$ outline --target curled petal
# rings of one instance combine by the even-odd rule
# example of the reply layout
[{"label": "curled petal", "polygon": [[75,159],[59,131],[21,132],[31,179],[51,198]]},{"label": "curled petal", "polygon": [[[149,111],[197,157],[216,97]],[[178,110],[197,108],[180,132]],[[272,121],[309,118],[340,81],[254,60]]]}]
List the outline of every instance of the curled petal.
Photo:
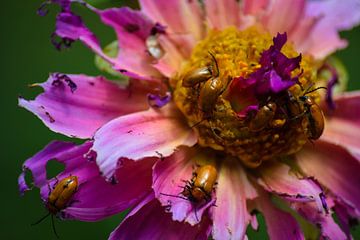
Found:
[{"label": "curled petal", "polygon": [[359,189],[360,177],[359,173],[360,169],[360,161],[343,148],[342,147],[321,141],[317,141],[314,146],[308,146],[303,150],[297,154],[297,163],[303,172],[310,176],[314,176],[322,185],[326,187],[335,195],[340,199],[356,209],[359,213],[360,209],[360,193]]},{"label": "curled petal", "polygon": [[287,199],[291,201],[315,201],[318,207],[318,211],[322,212],[323,210],[328,211],[326,203],[324,199],[324,195],[323,191],[320,186],[313,178],[309,178],[299,179],[295,174],[290,171],[290,167],[284,164],[274,162],[272,163],[264,164],[258,171],[261,176],[261,179],[259,179],[259,183],[267,190]]},{"label": "curled petal", "polygon": [[134,85],[130,88],[123,87],[102,77],[92,77],[84,75],[68,75],[57,73],[50,75],[49,79],[45,82],[41,84],[36,84],[44,89],[44,93],[41,94],[34,100],[29,101],[22,98],[19,99],[19,105],[36,114],[44,123],[48,127],[54,131],[68,136],[80,138],[91,138],[97,129],[109,121],[119,116],[138,111],[144,110],[148,107],[146,98],[147,88],[141,85]]},{"label": "curled petal", "polygon": [[335,200],[335,203],[333,209],[339,221],[339,224],[346,235],[347,235],[348,239],[352,239],[350,229],[357,223],[357,219],[360,217],[353,208],[349,206],[345,203],[337,200]]},{"label": "curled petal", "polygon": [[264,191],[260,191],[259,197],[255,199],[257,208],[261,211],[264,216],[266,223],[267,231],[269,235],[270,239],[282,240],[293,239],[299,240],[304,238],[303,234],[299,225],[296,220],[292,216],[292,215],[286,212],[281,210],[274,205],[271,200],[268,194]]},{"label": "curled petal", "polygon": [[97,163],[106,178],[111,178],[117,166],[119,158],[127,158],[137,160],[147,157],[165,157],[171,155],[179,145],[192,146],[197,142],[196,134],[187,126],[181,120],[180,113],[170,103],[164,107],[156,111],[152,109],[120,117],[111,121],[105,125],[95,134],[93,150],[97,153]]},{"label": "curled petal", "polygon": [[243,168],[238,161],[233,161],[232,164],[221,166],[219,173],[218,182],[216,189],[216,205],[212,210],[213,214],[212,215],[213,223],[212,236],[216,239],[243,239],[245,235],[247,226],[251,222],[251,217],[247,210],[246,200],[255,198],[257,195],[256,191],[250,183]]},{"label": "curled petal", "polygon": [[198,225],[193,227],[186,223],[179,222],[171,220],[171,215],[165,211],[165,210],[154,197],[154,194],[149,194],[141,203],[128,214],[124,221],[111,233],[109,240],[132,239],[169,239],[180,240],[182,239],[207,240],[209,235],[210,221],[207,219],[203,221]]},{"label": "curled petal", "polygon": [[[27,160],[23,166],[23,170],[30,170],[34,177],[34,185],[40,189],[41,197],[46,204],[50,188],[56,185],[57,179],[61,180],[71,175],[78,177],[79,182],[78,189],[73,196],[68,206],[64,209],[60,211],[61,218],[70,219],[76,219],[84,221],[96,221],[120,212],[131,206],[146,194],[150,188],[151,180],[151,167],[156,159],[150,159],[140,162],[126,161],[121,168],[115,173],[122,181],[116,184],[111,184],[104,179],[99,173],[96,163],[90,160],[88,152],[93,143],[89,142],[79,146],[70,143],[54,141],[33,157]],[[65,165],[65,170],[54,178],[50,179],[46,179],[46,163],[53,159]],[[24,190],[24,172],[19,176],[20,190]]]}]

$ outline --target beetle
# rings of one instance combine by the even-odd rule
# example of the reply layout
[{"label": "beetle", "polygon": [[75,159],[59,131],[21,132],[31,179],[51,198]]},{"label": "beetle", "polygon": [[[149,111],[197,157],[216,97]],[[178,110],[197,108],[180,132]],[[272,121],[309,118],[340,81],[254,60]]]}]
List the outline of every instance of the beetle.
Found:
[{"label": "beetle", "polygon": [[304,95],[300,97],[299,98],[299,99],[303,104],[305,110],[304,113],[306,115],[308,122],[308,128],[307,137],[312,140],[317,140],[322,135],[324,128],[325,123],[324,119],[324,115],[321,109],[309,96]]},{"label": "beetle", "polygon": [[219,73],[219,70],[217,62],[214,55],[210,52],[209,53],[213,60],[213,64],[209,66],[207,66],[193,70],[189,72],[183,77],[182,86],[185,87],[192,87],[196,85],[206,81],[214,77],[218,77]]},{"label": "beetle", "polygon": [[187,181],[181,194],[187,198],[191,202],[195,203],[199,203],[203,201],[209,201],[211,198],[211,194],[213,190],[216,183],[217,175],[217,170],[213,165],[209,164],[197,168],[193,175],[191,181]]},{"label": "beetle", "polygon": [[49,213],[33,224],[31,225],[36,225],[43,221],[45,219],[50,215],[51,215],[52,227],[57,238],[58,236],[55,228],[53,216],[58,214],[58,213],[66,208],[70,203],[74,195],[78,189],[78,177],[76,176],[70,176],[61,180],[60,182],[56,183],[55,187],[51,190],[50,188],[49,191],[49,195],[45,205]]},{"label": "beetle", "polygon": [[268,103],[261,107],[260,108],[256,114],[251,119],[249,126],[250,131],[251,131],[255,132],[260,131],[266,127],[273,119],[275,115],[277,107],[277,105],[273,102],[268,102]]}]

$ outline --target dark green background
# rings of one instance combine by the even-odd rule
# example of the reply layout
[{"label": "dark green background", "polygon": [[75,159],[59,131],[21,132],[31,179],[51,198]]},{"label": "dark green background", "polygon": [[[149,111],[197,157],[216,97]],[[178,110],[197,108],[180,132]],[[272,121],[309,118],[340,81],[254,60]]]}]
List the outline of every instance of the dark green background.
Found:
[{"label": "dark green background", "polygon": [[[36,10],[42,0],[21,0],[19,1],[3,1],[0,14],[1,34],[0,40],[1,54],[1,125],[1,153],[2,169],[1,174],[0,239],[54,239],[49,219],[34,227],[29,226],[47,212],[39,200],[38,191],[28,192],[23,199],[18,195],[17,180],[23,161],[40,150],[50,141],[54,139],[67,139],[62,136],[52,133],[33,115],[25,110],[17,107],[17,98],[19,94],[27,98],[34,98],[40,91],[36,89],[28,89],[27,84],[46,81],[49,73],[55,71],[67,73],[85,73],[91,75],[101,74],[94,65],[94,55],[80,43],[75,43],[69,51],[57,52],[50,43],[49,37],[54,29],[56,7],[51,7],[49,15],[45,17],[36,16]],[[120,222],[122,216],[115,216],[107,220],[99,223],[87,223],[68,221],[56,222],[58,233],[62,239],[106,239],[108,235]],[[350,47],[337,54],[347,67],[350,77],[350,89],[360,89],[360,66],[359,62],[360,52],[360,27],[342,34],[350,40]],[[115,38],[114,33],[109,29],[101,25],[96,15],[78,6],[75,10],[83,15],[87,23],[100,37],[102,44],[108,43]],[[129,2],[136,6],[135,1],[124,1],[92,0],[91,2],[100,7],[125,5]],[[262,227],[261,234],[255,236],[259,239],[264,239],[264,227]],[[360,236],[358,227],[356,236]]]}]

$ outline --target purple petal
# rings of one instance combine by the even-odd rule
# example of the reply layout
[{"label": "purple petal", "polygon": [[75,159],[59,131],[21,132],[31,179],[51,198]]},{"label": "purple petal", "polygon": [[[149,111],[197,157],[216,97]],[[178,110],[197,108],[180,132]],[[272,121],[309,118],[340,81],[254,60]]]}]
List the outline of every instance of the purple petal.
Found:
[{"label": "purple petal", "polygon": [[111,178],[116,168],[119,158],[127,158],[137,160],[147,157],[165,157],[171,155],[179,145],[192,146],[197,142],[197,136],[182,120],[179,112],[170,103],[157,111],[152,109],[120,117],[111,121],[98,130],[94,138],[95,140],[93,149],[97,154],[97,163],[106,178]]},{"label": "purple petal", "polygon": [[318,227],[320,228],[322,239],[342,240],[347,239],[345,234],[335,222],[331,215],[332,214],[326,214],[320,213],[317,211],[317,207],[313,203],[307,202],[309,203],[303,203],[297,202],[299,203],[294,203],[292,204],[292,208],[294,209],[302,216],[307,220],[314,224]]},{"label": "purple petal", "polygon": [[308,146],[302,151],[297,154],[297,163],[303,172],[310,176],[314,176],[319,182],[340,199],[360,212],[360,192],[359,188],[360,180],[360,175],[358,174],[360,170],[360,161],[343,148],[342,147],[321,141],[317,141],[314,146]]},{"label": "purple petal", "polygon": [[315,201],[318,207],[318,212],[328,211],[326,203],[323,197],[324,193],[319,184],[312,178],[307,178],[301,179],[295,176],[295,173],[291,172],[290,167],[284,164],[274,162],[263,165],[258,171],[260,175],[259,183],[268,191],[272,192],[288,200],[293,201]]},{"label": "purple petal", "polygon": [[45,83],[34,85],[43,87],[45,92],[41,94],[34,100],[29,101],[19,98],[19,105],[36,114],[44,123],[47,127],[56,132],[64,134],[68,136],[80,138],[91,138],[97,129],[109,121],[119,116],[138,111],[144,110],[149,107],[147,105],[146,94],[148,91],[145,87],[138,84],[132,84],[130,88],[123,87],[102,77],[93,77],[82,75],[68,75],[56,73],[51,75]]},{"label": "purple petal", "polygon": [[171,94],[172,93],[168,92],[163,96],[156,94],[149,94],[147,95],[148,99],[148,102],[151,107],[156,108],[160,108],[164,106],[171,101]]},{"label": "purple petal", "polygon": [[165,210],[154,197],[153,194],[149,194],[149,196],[139,203],[139,205],[130,212],[122,223],[113,231],[109,237],[109,240],[130,239],[160,239],[183,240],[181,239],[207,240],[209,236],[210,221],[207,219],[198,225],[193,227],[186,223],[171,220],[171,214],[165,212]]},{"label": "purple petal", "polygon": [[[140,162],[126,161],[123,165],[116,173],[117,177],[121,179],[119,183],[114,185],[107,182],[99,173],[98,167],[95,162],[90,162],[86,156],[92,146],[92,142],[87,142],[82,145],[78,146],[72,143],[60,142],[56,141],[51,143],[33,157],[27,160],[23,166],[23,171],[30,170],[32,173],[35,187],[40,188],[41,197],[46,204],[49,193],[49,186],[54,186],[57,180],[55,178],[47,179],[46,174],[46,168],[47,162],[54,159],[59,162],[65,164],[65,170],[55,177],[60,180],[72,175],[78,177],[79,181],[78,190],[71,199],[72,203],[60,212],[60,217],[68,219],[76,219],[84,221],[96,221],[123,211],[141,199],[151,187],[151,168],[155,160],[155,158]],[[19,183],[20,191],[24,191],[27,186],[24,179],[24,172],[19,176]]]},{"label": "purple petal", "polygon": [[348,239],[352,239],[350,230],[357,222],[360,216],[356,213],[356,211],[345,203],[336,200],[333,209],[339,221],[339,223],[342,229],[347,236]]},{"label": "purple petal", "polygon": [[216,207],[212,208],[212,216],[213,224],[212,235],[214,239],[243,239],[245,235],[247,226],[251,222],[251,217],[247,210],[246,199],[254,199],[257,195],[256,191],[248,180],[245,172],[238,160],[229,165],[223,164],[219,170],[218,184],[216,188]]},{"label": "purple petal", "polygon": [[302,231],[299,225],[292,215],[286,212],[281,210],[274,205],[270,198],[268,194],[263,191],[262,190],[260,196],[256,199],[256,203],[257,207],[261,212],[264,216],[266,224],[268,234],[270,239],[283,240],[294,239],[299,240],[304,238]]}]

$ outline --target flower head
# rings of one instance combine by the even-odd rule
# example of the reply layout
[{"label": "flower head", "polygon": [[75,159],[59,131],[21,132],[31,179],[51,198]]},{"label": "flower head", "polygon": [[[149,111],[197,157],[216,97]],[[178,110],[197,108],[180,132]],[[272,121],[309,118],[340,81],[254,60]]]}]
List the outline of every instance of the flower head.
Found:
[{"label": "flower head", "polygon": [[[208,239],[209,235],[216,239],[245,239],[247,226],[257,229],[256,211],[263,213],[270,239],[304,239],[304,233],[293,215],[300,215],[307,221],[316,225],[324,238],[339,239],[350,238],[349,221],[360,217],[359,162],[360,123],[353,110],[360,104],[359,92],[334,95],[332,91],[339,79],[336,68],[325,58],[338,49],[345,47],[347,42],[339,38],[338,31],[348,29],[360,22],[359,0],[340,2],[334,0],[322,1],[246,1],[224,0],[218,1],[140,0],[141,10],[126,8],[97,9],[82,1],[50,0],[61,7],[52,41],[57,49],[70,46],[73,41],[80,40],[117,71],[129,77],[129,84],[124,86],[101,77],[54,73],[45,83],[39,84],[45,91],[34,100],[19,99],[19,105],[35,113],[52,130],[74,138],[87,139],[82,145],[56,141],[25,162],[19,180],[19,186],[22,193],[30,188],[25,181],[25,170],[32,170],[35,186],[41,189],[41,196],[47,208],[52,204],[51,212],[61,218],[88,221],[97,221],[131,207],[130,213],[111,235],[109,239]],[[116,54],[111,56],[102,49],[96,36],[71,9],[72,2],[78,2],[99,15],[103,23],[113,28],[117,35]],[[64,196],[65,192],[57,191],[59,183],[54,179],[46,179],[46,164],[51,158],[65,164],[65,169],[56,179],[77,176],[77,191]],[[272,198],[282,202],[288,212],[273,203]],[[340,226],[333,221],[332,212],[338,215]],[[322,71],[329,71],[332,77],[328,79],[323,77]],[[54,199],[65,199],[64,204],[54,204]],[[39,13],[45,15],[44,4]]]}]

